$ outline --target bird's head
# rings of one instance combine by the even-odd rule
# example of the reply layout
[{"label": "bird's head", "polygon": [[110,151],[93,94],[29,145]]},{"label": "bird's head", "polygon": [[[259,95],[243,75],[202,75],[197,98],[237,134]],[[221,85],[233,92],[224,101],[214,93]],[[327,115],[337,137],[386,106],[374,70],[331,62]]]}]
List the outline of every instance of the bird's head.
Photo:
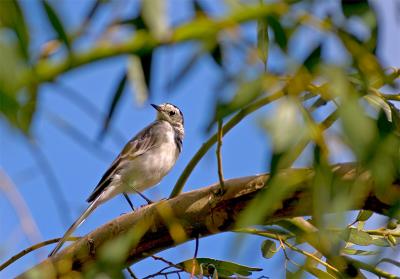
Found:
[{"label": "bird's head", "polygon": [[157,119],[160,120],[164,120],[168,122],[175,127],[180,126],[183,128],[184,121],[183,114],[178,107],[172,104],[168,103],[164,103],[159,105],[151,104],[157,111]]}]

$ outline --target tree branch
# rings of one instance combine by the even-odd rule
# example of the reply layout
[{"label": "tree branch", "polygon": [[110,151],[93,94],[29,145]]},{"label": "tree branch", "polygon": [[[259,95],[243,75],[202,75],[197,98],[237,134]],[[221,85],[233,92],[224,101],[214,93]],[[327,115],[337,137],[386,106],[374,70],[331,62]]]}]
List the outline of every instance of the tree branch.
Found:
[{"label": "tree branch", "polygon": [[[57,268],[61,261],[68,259],[72,262],[71,269],[80,272],[89,263],[98,259],[102,246],[107,242],[124,237],[130,241],[127,245],[127,257],[123,264],[125,267],[141,260],[151,254],[173,247],[179,244],[176,239],[180,239],[180,243],[193,239],[198,235],[202,237],[235,229],[235,223],[240,213],[249,203],[265,186],[269,176],[265,174],[254,176],[225,180],[225,193],[216,196],[220,185],[216,184],[189,192],[184,193],[174,198],[146,206],[135,212],[125,214],[96,229],[62,251],[58,254],[44,261],[25,273],[21,274],[18,278],[29,278],[30,272],[40,272],[54,278],[58,272]],[[297,185],[295,190],[281,202],[281,206],[276,209],[266,218],[265,223],[273,223],[283,218],[290,218],[299,216],[312,215],[312,189],[313,171],[309,169],[288,169],[281,174],[290,177],[310,172],[302,182]],[[368,187],[369,192],[352,194],[361,196],[353,198],[358,202],[349,209],[364,209],[387,215],[391,206],[400,200],[400,186],[397,182],[388,187],[383,196],[376,194],[373,187]],[[333,170],[347,182],[351,182],[357,179],[357,183],[371,183],[369,175],[357,176],[356,166],[349,163],[334,166]],[[178,221],[186,236],[184,239],[177,237],[173,238],[170,233],[174,230],[160,213],[161,209],[169,208],[172,214],[171,218]],[[352,191],[351,187],[344,189],[352,183],[338,183],[337,187],[332,187],[332,199],[337,195],[342,195],[344,190]]]},{"label": "tree branch", "polygon": [[84,52],[74,53],[62,60],[56,62],[51,59],[41,59],[33,69],[37,83],[52,81],[61,74],[73,69],[90,63],[96,61],[121,55],[132,54],[140,55],[160,46],[185,42],[195,40],[209,39],[217,35],[219,31],[237,26],[238,24],[264,17],[270,14],[284,14],[289,7],[286,3],[272,3],[274,4],[256,5],[245,7],[239,11],[233,12],[225,17],[219,19],[207,18],[201,18],[181,25],[175,28],[168,38],[159,39],[154,37],[151,33],[142,30],[138,31],[129,39],[123,42],[117,44],[113,42],[99,44]]}]

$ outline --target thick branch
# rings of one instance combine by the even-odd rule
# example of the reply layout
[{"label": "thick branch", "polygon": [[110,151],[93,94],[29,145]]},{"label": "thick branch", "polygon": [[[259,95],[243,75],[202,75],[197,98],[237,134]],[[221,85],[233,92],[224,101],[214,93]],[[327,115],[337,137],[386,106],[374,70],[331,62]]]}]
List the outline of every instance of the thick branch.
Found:
[{"label": "thick branch", "polygon": [[[98,228],[85,236],[56,255],[46,260],[18,278],[29,278],[29,271],[42,272],[50,277],[54,277],[60,262],[68,259],[72,261],[72,269],[79,272],[87,264],[98,259],[102,244],[125,235],[130,242],[128,256],[124,264],[128,266],[146,257],[150,254],[173,247],[179,243],[193,239],[198,235],[202,237],[232,230],[240,213],[249,203],[265,186],[269,176],[265,174],[247,177],[225,180],[225,192],[220,195],[219,184],[184,193],[174,198],[144,207],[137,211],[123,215]],[[281,206],[269,214],[264,223],[272,223],[282,218],[311,215],[313,206],[311,183],[313,171],[306,169],[292,169],[286,171],[283,175],[292,176],[307,173],[307,179],[300,183],[292,193],[282,201]],[[384,196],[377,195],[371,190],[367,193],[360,193],[360,197],[354,197],[357,202],[352,209],[366,209],[382,214],[387,214],[391,206],[400,199],[400,185],[396,183],[386,190]],[[355,179],[356,170],[352,164],[342,164],[334,167],[335,172],[340,173],[344,180],[351,181]],[[337,194],[343,195],[344,189],[339,187],[350,187],[345,190],[351,191],[350,183],[339,183],[337,187],[332,187],[332,198]],[[369,176],[357,177],[357,184],[362,181],[370,185]],[[171,237],[170,231],[176,232]],[[365,187],[370,190],[374,187]],[[181,227],[176,229],[177,224]]]}]

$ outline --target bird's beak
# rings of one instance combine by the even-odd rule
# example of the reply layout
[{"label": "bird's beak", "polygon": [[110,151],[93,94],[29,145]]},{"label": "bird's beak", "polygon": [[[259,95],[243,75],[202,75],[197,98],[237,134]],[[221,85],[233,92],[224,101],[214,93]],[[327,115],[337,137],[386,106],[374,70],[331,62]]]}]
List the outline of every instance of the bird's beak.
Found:
[{"label": "bird's beak", "polygon": [[157,105],[153,104],[150,105],[153,107],[158,111],[162,110],[161,109],[161,107]]}]

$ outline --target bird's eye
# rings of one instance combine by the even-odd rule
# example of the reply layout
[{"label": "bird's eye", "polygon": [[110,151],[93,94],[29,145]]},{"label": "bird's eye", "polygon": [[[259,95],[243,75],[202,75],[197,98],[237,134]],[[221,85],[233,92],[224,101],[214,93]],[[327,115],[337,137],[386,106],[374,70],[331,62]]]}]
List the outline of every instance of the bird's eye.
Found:
[{"label": "bird's eye", "polygon": [[175,111],[170,111],[169,114],[171,116],[175,115]]}]

